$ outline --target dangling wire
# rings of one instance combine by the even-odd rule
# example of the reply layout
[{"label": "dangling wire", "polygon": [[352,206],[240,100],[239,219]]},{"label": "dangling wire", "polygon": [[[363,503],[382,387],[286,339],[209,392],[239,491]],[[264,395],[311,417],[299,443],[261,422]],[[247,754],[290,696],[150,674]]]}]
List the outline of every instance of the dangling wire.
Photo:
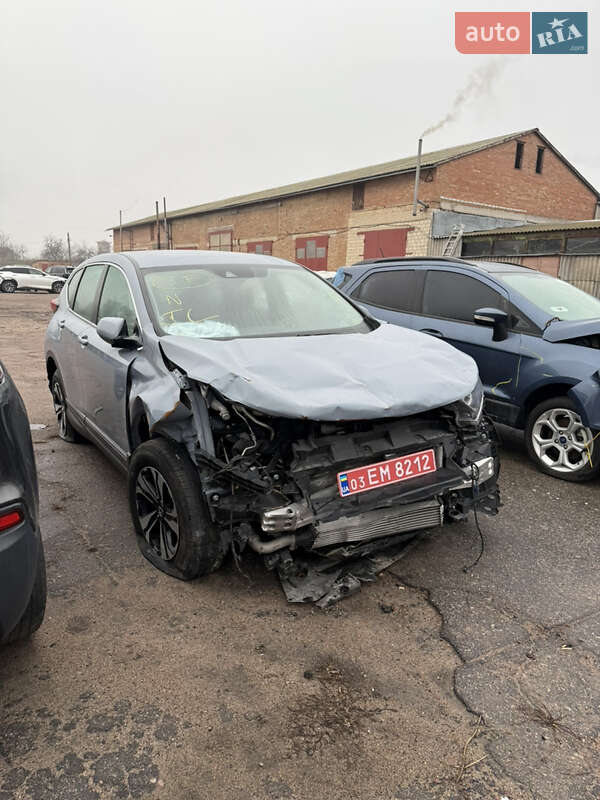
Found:
[{"label": "dangling wire", "polygon": [[463,572],[467,573],[467,572],[475,567],[479,562],[485,550],[485,540],[479,523],[477,511],[478,497],[479,488],[478,484],[479,474],[479,468],[475,463],[471,463],[471,476],[473,484],[474,506],[473,505],[474,518],[477,531],[479,535],[480,543],[480,550],[476,559],[472,564],[463,567]]}]

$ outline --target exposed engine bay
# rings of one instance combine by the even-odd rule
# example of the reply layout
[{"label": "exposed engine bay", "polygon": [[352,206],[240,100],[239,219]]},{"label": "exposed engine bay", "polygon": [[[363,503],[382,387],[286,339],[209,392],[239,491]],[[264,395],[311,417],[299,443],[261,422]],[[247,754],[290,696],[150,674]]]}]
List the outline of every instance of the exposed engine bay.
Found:
[{"label": "exposed engine bay", "polygon": [[[226,400],[210,387],[183,379],[182,401],[194,414],[199,437],[187,445],[199,471],[202,489],[213,521],[228,539],[237,558],[247,546],[262,554],[268,567],[287,577],[307,569],[299,551],[313,551],[326,559],[343,548],[344,559],[361,553],[369,542],[368,552],[389,547],[416,531],[433,528],[450,521],[464,519],[474,507],[487,514],[497,514],[500,499],[496,482],[498,467],[492,427],[480,414],[476,419],[460,420],[456,404],[406,417],[378,420],[330,422],[274,417]],[[338,476],[351,474],[355,468],[378,466],[371,474],[376,479],[389,477],[389,465],[410,454],[432,452],[431,471],[343,496]]]}]

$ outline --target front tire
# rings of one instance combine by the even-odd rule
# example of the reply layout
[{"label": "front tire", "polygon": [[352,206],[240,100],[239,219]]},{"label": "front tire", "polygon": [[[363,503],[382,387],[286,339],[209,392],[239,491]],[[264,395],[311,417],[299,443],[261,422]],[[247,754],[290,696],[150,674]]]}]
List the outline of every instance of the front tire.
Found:
[{"label": "front tire", "polygon": [[576,482],[591,480],[600,473],[600,438],[596,438],[597,433],[584,425],[572,400],[563,396],[546,400],[536,406],[529,414],[525,434],[526,445],[529,456],[542,472],[559,479]]},{"label": "front tire", "polygon": [[57,281],[52,284],[51,289],[51,293],[58,294],[61,292],[63,286],[63,282],[59,281]]},{"label": "front tire", "polygon": [[0,285],[0,291],[7,293],[14,293],[17,288],[17,282],[11,279],[8,279],[3,281]]},{"label": "front tire", "polygon": [[68,418],[67,410],[68,406],[64,386],[60,372],[57,368],[51,377],[51,391],[55,414],[57,419],[58,433],[60,438],[64,441],[71,443],[79,442],[82,438],[71,424]]},{"label": "front tire", "polygon": [[129,466],[129,504],[138,544],[142,553],[154,566],[173,577],[188,580],[215,571],[222,564],[228,546],[211,520],[203,498],[199,479],[194,466],[185,448],[166,439],[155,439],[144,443],[135,450]]}]

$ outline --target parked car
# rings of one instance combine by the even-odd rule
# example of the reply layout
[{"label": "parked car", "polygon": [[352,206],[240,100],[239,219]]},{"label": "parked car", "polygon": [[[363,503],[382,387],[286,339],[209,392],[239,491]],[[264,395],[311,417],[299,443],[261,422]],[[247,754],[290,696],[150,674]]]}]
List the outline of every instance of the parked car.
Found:
[{"label": "parked car", "polygon": [[74,268],[72,266],[58,265],[53,265],[47,267],[44,274],[61,277],[66,279],[70,275]]},{"label": "parked car", "polygon": [[46,291],[57,294],[61,291],[65,281],[65,279],[59,276],[49,275],[38,269],[27,266],[5,266],[0,269],[0,291],[10,293],[23,289]]},{"label": "parked car", "polygon": [[483,397],[475,362],[450,346],[422,334],[379,323],[306,268],[269,256],[239,253],[188,251],[148,251],[91,258],[72,273],[48,328],[45,347],[48,376],[61,438],[72,443],[81,435],[91,440],[128,473],[130,508],[141,551],[157,567],[178,578],[189,579],[217,568],[231,545],[238,554],[246,545],[268,557],[271,568],[301,547],[325,552],[343,542],[350,550],[361,543],[466,517],[475,505],[489,513],[497,512],[497,466],[488,425],[481,412]]},{"label": "parked car", "polygon": [[572,285],[542,273],[512,264],[439,258],[377,259],[339,270],[333,283],[377,317],[446,341],[475,358],[484,386],[486,411],[492,419],[525,431],[525,443],[530,457],[544,473],[567,480],[581,481],[593,478],[600,473],[600,343],[600,301]]},{"label": "parked car", "polygon": [[0,452],[10,454],[10,458],[0,458],[0,644],[30,636],[41,624],[44,616],[46,600],[46,577],[44,555],[38,520],[38,489],[34,457],[28,418],[20,395],[7,372],[0,362]]}]

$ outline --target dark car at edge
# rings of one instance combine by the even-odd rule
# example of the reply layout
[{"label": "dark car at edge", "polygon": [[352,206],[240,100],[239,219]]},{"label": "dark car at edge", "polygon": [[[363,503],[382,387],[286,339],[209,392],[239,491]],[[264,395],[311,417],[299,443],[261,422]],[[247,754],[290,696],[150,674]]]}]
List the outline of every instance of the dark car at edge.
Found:
[{"label": "dark car at edge", "polygon": [[28,637],[41,625],[45,613],[46,597],[46,578],[44,554],[38,522],[38,488],[34,456],[28,419],[22,399],[11,378],[0,363],[0,638],[1,644]]}]

